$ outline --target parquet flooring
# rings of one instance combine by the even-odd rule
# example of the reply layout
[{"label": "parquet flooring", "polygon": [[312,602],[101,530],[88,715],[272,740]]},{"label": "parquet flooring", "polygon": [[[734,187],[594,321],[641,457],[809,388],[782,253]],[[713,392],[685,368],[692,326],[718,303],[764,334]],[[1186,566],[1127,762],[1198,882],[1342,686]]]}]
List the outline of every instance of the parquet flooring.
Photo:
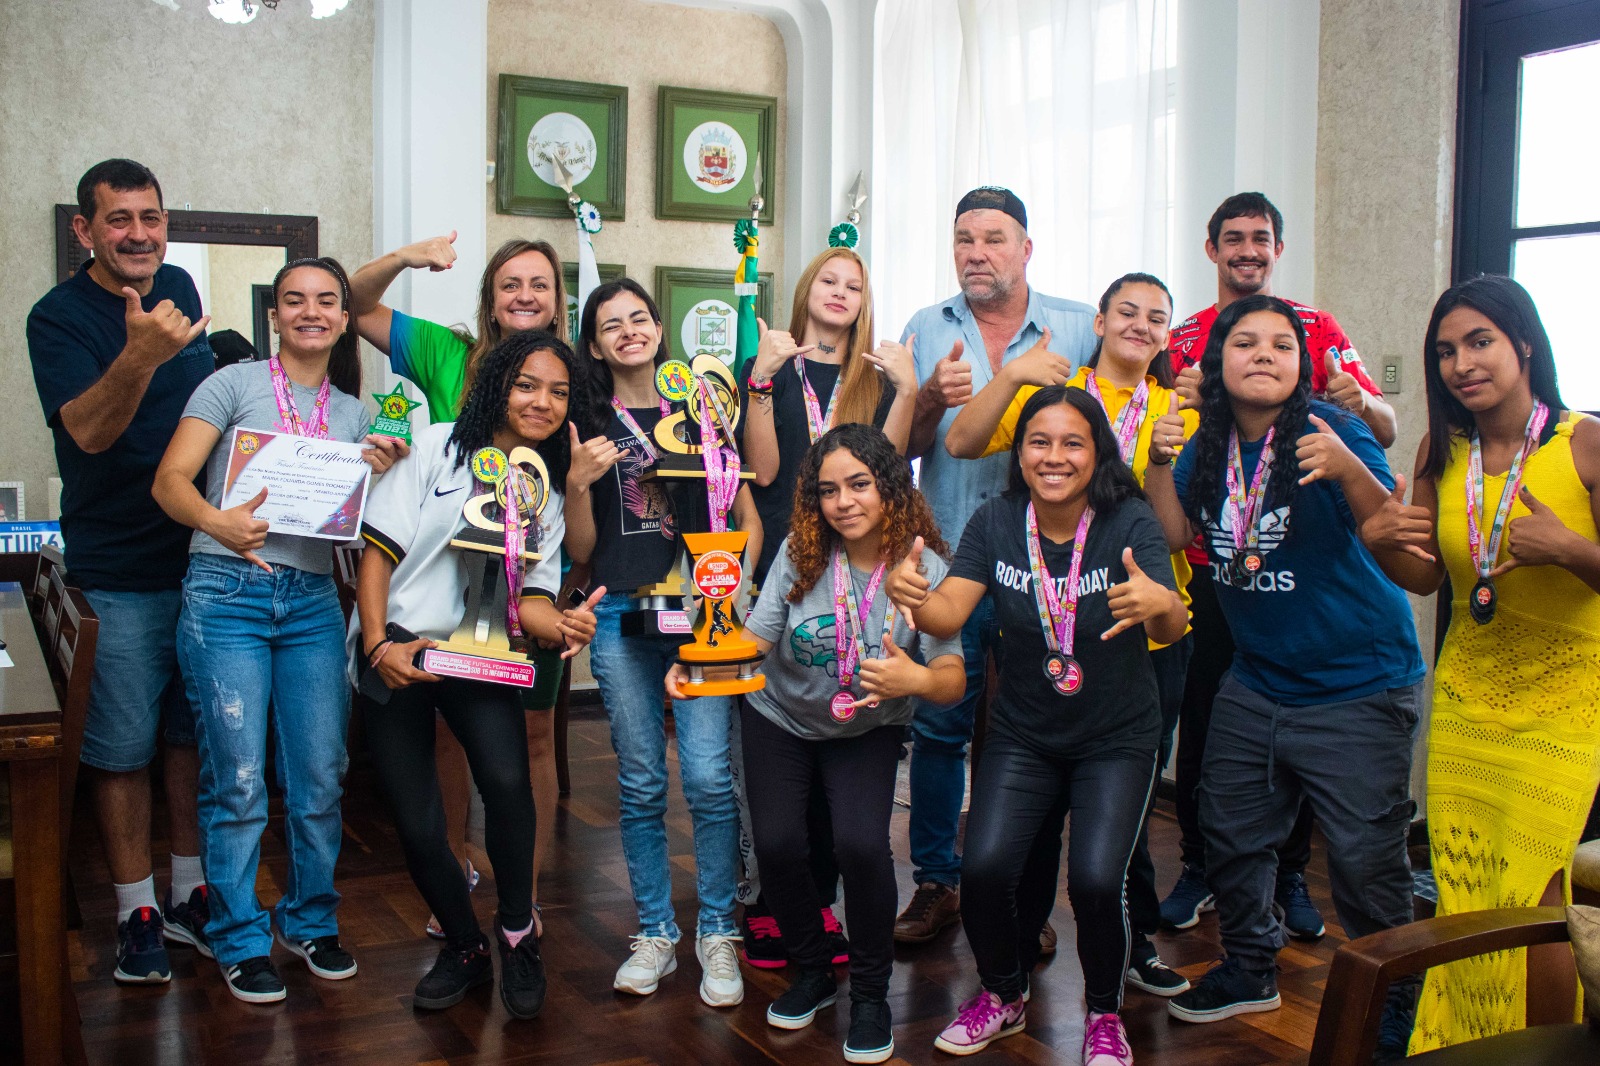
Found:
[{"label": "parquet flooring", "polygon": [[[346,787],[344,844],[339,869],[342,941],[359,960],[360,974],[344,982],[320,982],[281,948],[274,957],[288,984],[288,1002],[262,1008],[231,999],[214,965],[185,949],[173,950],[174,980],[167,986],[125,988],[114,985],[114,903],[87,803],[78,804],[73,867],[85,923],[69,937],[72,967],[90,1063],[171,1066],[192,1064],[327,1063],[367,1066],[414,1064],[559,1063],[565,1066],[642,1066],[646,1064],[839,1064],[848,1021],[844,998],[807,1030],[786,1032],[767,1027],[763,1011],[787,983],[785,973],[745,969],[746,1001],[735,1010],[715,1011],[699,1002],[692,943],[679,944],[679,969],[649,998],[616,994],[609,983],[636,925],[618,833],[615,766],[605,721],[595,709],[575,709],[570,734],[573,792],[559,804],[556,853],[542,880],[549,997],[542,1016],[528,1023],[511,1020],[490,987],[445,1012],[415,1012],[409,1002],[414,983],[432,962],[437,946],[422,935],[427,911],[408,879],[394,836],[358,757]],[[1308,880],[1330,928],[1322,943],[1289,946],[1280,957],[1283,1009],[1202,1027],[1170,1021],[1162,1000],[1130,988],[1124,1016],[1141,1065],[1232,1066],[1304,1060],[1329,962],[1342,937],[1333,917],[1320,850]],[[932,1047],[933,1038],[977,984],[970,952],[958,926],[928,945],[898,950],[891,994],[899,1065],[956,1062]],[[1081,981],[1064,881],[1055,916],[1061,950],[1034,975],[1027,1031],[965,1061],[987,1064],[1078,1063],[1082,1029]],[[695,916],[689,816],[674,784],[668,819],[679,924],[692,929]],[[1207,915],[1196,929],[1157,938],[1164,959],[1193,978],[1218,955],[1215,915]],[[261,899],[274,900],[286,872],[281,803],[274,798],[259,885]],[[1162,888],[1177,876],[1177,825],[1165,801],[1153,818],[1152,837]],[[904,903],[912,889],[906,853],[907,813],[897,808],[892,829]],[[474,899],[487,928],[493,912],[493,880],[487,874]],[[165,861],[157,862],[158,884],[165,882]]]}]

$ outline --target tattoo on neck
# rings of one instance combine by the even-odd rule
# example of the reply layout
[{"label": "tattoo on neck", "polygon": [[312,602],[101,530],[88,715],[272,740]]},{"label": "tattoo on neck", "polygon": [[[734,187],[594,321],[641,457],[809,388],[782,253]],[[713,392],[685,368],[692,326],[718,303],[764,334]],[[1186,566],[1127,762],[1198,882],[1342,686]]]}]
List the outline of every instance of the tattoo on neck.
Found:
[{"label": "tattoo on neck", "polygon": [[837,346],[818,342],[816,345],[817,349],[828,354],[835,354],[837,350]]}]

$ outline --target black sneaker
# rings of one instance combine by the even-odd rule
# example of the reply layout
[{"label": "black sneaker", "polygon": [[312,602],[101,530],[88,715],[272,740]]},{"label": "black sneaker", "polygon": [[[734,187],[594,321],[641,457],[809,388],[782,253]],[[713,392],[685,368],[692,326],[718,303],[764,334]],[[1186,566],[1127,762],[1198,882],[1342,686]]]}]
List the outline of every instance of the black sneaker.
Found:
[{"label": "black sneaker", "polygon": [[163,919],[155,907],[139,907],[130,914],[129,918],[118,925],[117,964],[112,976],[118,983],[168,983],[171,975],[169,958],[163,943]]},{"label": "black sneaker", "polygon": [[751,966],[764,969],[781,969],[787,965],[788,959],[782,935],[776,920],[758,900],[746,905],[742,921],[742,945],[745,961]]},{"label": "black sneaker", "polygon": [[1205,974],[1199,984],[1169,1001],[1169,1014],[1179,1020],[1196,1023],[1215,1022],[1241,1014],[1277,1010],[1281,1004],[1276,984],[1275,969],[1260,973],[1246,969],[1233,958],[1228,957]]},{"label": "black sneaker", "polygon": [[1314,941],[1320,939],[1325,933],[1325,926],[1320,913],[1312,902],[1303,875],[1297,873],[1281,876],[1277,879],[1274,901],[1277,916],[1289,934],[1298,939]]},{"label": "black sneaker", "polygon": [[1126,976],[1127,983],[1152,994],[1169,998],[1187,991],[1192,987],[1188,980],[1168,967],[1159,956],[1156,947],[1147,940],[1133,946]]},{"label": "black sneaker", "polygon": [[181,943],[193,947],[206,958],[214,958],[205,929],[209,916],[209,902],[207,886],[201,884],[192,891],[187,901],[174,903],[169,892],[163,904],[163,936],[167,942]]},{"label": "black sneaker", "polygon": [[538,938],[531,928],[520,940],[515,948],[511,947],[503,929],[496,923],[496,937],[501,961],[500,994],[507,1011],[516,1019],[532,1019],[541,1011],[546,995],[546,977],[540,952]]},{"label": "black sneaker", "polygon": [[313,975],[326,980],[342,980],[354,976],[357,971],[357,964],[351,955],[341,947],[336,933],[293,943],[275,929],[274,936],[278,943],[291,952],[305,960],[310,971]]},{"label": "black sneaker", "polygon": [[846,965],[850,962],[849,943],[846,934],[833,909],[830,905],[821,909],[821,913],[830,961],[833,965]]},{"label": "black sneaker", "polygon": [[224,974],[230,994],[244,1002],[258,1004],[282,1001],[286,996],[286,987],[267,956],[259,956],[246,959],[224,970]]},{"label": "black sneaker", "polygon": [[493,981],[493,970],[486,940],[480,936],[477,944],[466,950],[454,949],[448,946],[441,948],[434,965],[416,986],[413,999],[413,1007],[430,1010],[444,1009],[459,1003],[471,989]]},{"label": "black sneaker", "polygon": [[802,1029],[811,1024],[818,1010],[835,1004],[837,985],[831,969],[802,969],[788,989],[770,1005],[767,1011],[768,1024],[777,1028],[792,1030]]},{"label": "black sneaker", "polygon": [[1408,975],[1392,982],[1386,995],[1385,1005],[1380,1020],[1373,1063],[1397,1062],[1406,1058],[1414,1024],[1418,996],[1422,985],[1422,975]]},{"label": "black sneaker", "polygon": [[881,1063],[893,1056],[894,1048],[890,1008],[885,999],[867,1001],[852,1001],[849,1033],[843,1049],[846,1063]]}]

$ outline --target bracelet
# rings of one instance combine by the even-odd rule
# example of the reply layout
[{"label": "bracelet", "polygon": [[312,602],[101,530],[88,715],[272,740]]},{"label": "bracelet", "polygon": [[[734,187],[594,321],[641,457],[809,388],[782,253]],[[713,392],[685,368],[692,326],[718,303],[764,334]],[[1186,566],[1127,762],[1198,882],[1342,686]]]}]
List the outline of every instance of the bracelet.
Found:
[{"label": "bracelet", "polygon": [[1164,460],[1159,461],[1152,456],[1147,459],[1148,465],[1161,466],[1170,466],[1174,461],[1174,457],[1169,456]]},{"label": "bracelet", "polygon": [[389,639],[384,639],[370,651],[367,654],[369,666],[376,666],[376,662],[381,659],[382,655],[394,642]]},{"label": "bracelet", "polygon": [[774,387],[774,381],[770,379],[763,383],[757,383],[752,374],[747,380],[747,387],[749,392],[760,394],[772,394]]}]

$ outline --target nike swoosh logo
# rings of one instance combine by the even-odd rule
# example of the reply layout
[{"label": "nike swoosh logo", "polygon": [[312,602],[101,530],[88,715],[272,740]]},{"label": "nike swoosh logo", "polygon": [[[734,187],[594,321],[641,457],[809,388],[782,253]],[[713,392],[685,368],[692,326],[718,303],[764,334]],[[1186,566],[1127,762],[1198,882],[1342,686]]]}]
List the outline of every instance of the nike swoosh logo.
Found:
[{"label": "nike swoosh logo", "polygon": [[433,491],[434,497],[441,497],[446,496],[462,489],[465,486],[460,486],[446,491],[442,491],[436,487]]}]

